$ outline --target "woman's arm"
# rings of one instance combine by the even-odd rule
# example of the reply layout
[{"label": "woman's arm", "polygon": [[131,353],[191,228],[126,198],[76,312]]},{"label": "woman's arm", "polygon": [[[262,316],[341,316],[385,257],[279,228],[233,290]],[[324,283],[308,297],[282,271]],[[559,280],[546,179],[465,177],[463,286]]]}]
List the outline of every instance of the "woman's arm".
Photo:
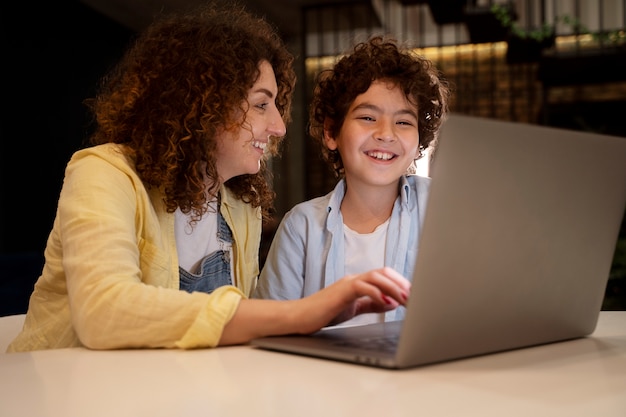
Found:
[{"label": "woman's arm", "polygon": [[233,317],[224,328],[219,344],[228,345],[245,343],[254,338],[272,335],[293,334],[306,334],[314,332],[329,324],[349,319],[358,314],[372,312],[386,312],[406,303],[410,290],[410,282],[391,268],[386,267],[361,274],[347,276],[314,294],[301,299],[284,301],[247,299],[242,299]]}]

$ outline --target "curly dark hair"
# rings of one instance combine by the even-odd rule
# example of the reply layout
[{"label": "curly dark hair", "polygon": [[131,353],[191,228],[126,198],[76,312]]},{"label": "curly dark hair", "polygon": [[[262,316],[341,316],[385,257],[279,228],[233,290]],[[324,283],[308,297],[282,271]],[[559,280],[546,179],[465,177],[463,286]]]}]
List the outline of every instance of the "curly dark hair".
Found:
[{"label": "curly dark hair", "polygon": [[333,68],[323,70],[318,74],[309,113],[309,135],[320,144],[323,159],[330,164],[339,179],[345,175],[340,153],[327,148],[324,139],[324,130],[325,122],[330,122],[332,136],[336,137],[342,128],[347,112],[357,96],[367,91],[372,83],[377,80],[390,81],[400,87],[409,101],[417,107],[420,150],[422,152],[434,143],[441,125],[447,114],[450,90],[446,81],[431,61],[415,53],[411,49],[402,47],[395,38],[377,35],[364,42],[357,43],[350,52],[337,61]]},{"label": "curly dark hair", "polygon": [[[162,190],[167,211],[172,213],[178,208],[192,215],[192,221],[198,220],[207,210],[207,202],[217,196],[220,184],[216,167],[216,132],[238,126],[246,129],[241,115],[247,112],[247,94],[260,75],[259,64],[264,60],[270,63],[275,73],[278,89],[276,100],[278,109],[286,125],[290,122],[291,103],[296,81],[293,65],[294,57],[287,49],[274,26],[248,12],[241,6],[231,4],[223,9],[210,4],[200,8],[162,16],[137,37],[116,67],[103,79],[97,97],[84,101],[92,111],[97,125],[89,143],[94,145],[111,142],[125,145],[134,161],[137,173],[148,188],[158,187]],[[270,185],[271,173],[263,159],[258,174],[233,177],[225,184],[240,199],[262,209],[264,221],[271,215],[275,194]],[[277,157],[283,137],[273,137],[265,151]],[[205,178],[210,182],[207,194]]]}]

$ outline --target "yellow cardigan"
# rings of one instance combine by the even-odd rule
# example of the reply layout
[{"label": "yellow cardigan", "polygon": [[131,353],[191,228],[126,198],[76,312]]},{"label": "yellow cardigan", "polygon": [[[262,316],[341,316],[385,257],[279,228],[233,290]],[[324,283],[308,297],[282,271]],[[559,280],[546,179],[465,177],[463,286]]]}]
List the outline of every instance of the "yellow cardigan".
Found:
[{"label": "yellow cardigan", "polygon": [[249,297],[254,289],[259,271],[258,257],[262,225],[260,210],[235,198],[224,186],[221,190],[221,211],[233,233],[234,270],[235,286],[220,287],[211,294],[179,291],[179,273],[174,231],[174,214],[167,213],[159,190],[147,190],[135,172],[133,164],[126,156],[121,145],[105,144],[76,152],[67,166],[54,224],[45,249],[45,265],[31,296],[23,330],[9,346],[7,352],[83,346],[95,349],[140,348],[195,348],[216,346],[224,328],[235,312],[242,297]]}]

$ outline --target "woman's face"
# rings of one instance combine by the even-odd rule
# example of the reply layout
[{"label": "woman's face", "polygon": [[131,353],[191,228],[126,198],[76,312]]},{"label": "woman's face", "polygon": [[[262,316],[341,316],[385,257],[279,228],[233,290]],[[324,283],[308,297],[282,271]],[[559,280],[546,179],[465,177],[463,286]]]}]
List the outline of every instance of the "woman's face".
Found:
[{"label": "woman's face", "polygon": [[243,126],[233,130],[224,131],[217,136],[217,152],[216,165],[219,176],[222,183],[236,176],[247,174],[256,174],[260,168],[260,161],[263,157],[265,148],[268,144],[271,136],[281,137],[286,134],[286,127],[275,102],[278,92],[277,84],[273,68],[268,61],[262,61],[259,65],[260,74],[256,82],[249,91],[247,96],[248,110],[244,116]]}]

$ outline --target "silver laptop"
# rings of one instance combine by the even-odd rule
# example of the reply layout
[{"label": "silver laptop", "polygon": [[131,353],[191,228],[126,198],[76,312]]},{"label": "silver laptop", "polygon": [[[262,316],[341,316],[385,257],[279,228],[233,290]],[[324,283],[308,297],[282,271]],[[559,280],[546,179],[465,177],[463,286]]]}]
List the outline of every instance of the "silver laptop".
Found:
[{"label": "silver laptop", "polygon": [[[452,114],[443,126],[435,159],[431,167],[432,183],[405,319],[400,321],[349,327],[327,328],[309,336],[286,336],[255,339],[250,344],[261,348],[387,368],[400,369],[584,337],[594,331],[602,304],[626,203],[626,138],[470,117]],[[390,349],[384,348],[389,339],[398,343]]]}]

